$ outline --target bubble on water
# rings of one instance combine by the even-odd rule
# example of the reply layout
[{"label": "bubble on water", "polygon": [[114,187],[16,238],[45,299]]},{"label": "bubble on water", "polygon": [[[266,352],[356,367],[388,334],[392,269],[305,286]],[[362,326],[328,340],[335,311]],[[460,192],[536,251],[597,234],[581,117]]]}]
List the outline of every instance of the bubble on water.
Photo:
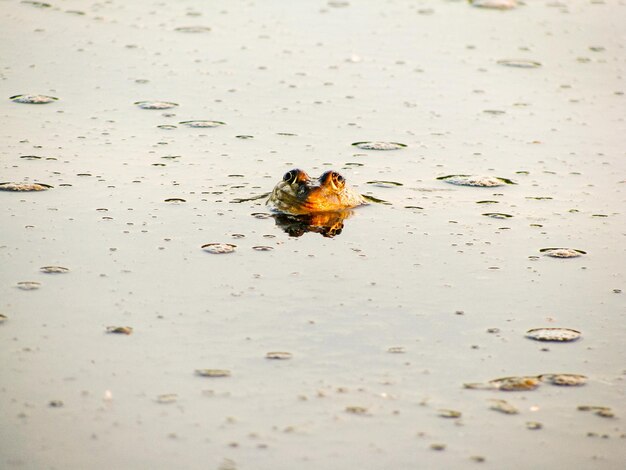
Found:
[{"label": "bubble on water", "polygon": [[392,347],[388,348],[387,352],[389,353],[396,354],[402,354],[406,352],[406,348],[399,346],[395,346],[397,347]]},{"label": "bubble on water", "polygon": [[8,317],[6,315],[2,314],[0,314],[0,324],[1,324],[7,321],[8,319]]},{"label": "bubble on water", "polygon": [[526,337],[535,340],[539,341],[562,342],[569,342],[577,340],[581,337],[581,332],[573,329],[563,328],[534,328],[536,329],[531,329],[526,332]]},{"label": "bubble on water", "polygon": [[436,178],[438,179],[454,185],[478,187],[497,187],[505,185],[512,185],[517,184],[511,180],[502,177],[486,176],[457,175],[447,175]]},{"label": "bubble on water", "polygon": [[544,248],[539,250],[542,253],[546,256],[557,258],[573,258],[578,257],[586,253],[585,251],[569,248]]},{"label": "bubble on water", "polygon": [[210,253],[215,254],[223,254],[232,253],[236,250],[236,245],[232,244],[224,243],[210,243],[208,244],[202,245],[202,249]]},{"label": "bubble on water", "polygon": [[549,383],[553,385],[564,386],[579,386],[584,385],[587,381],[587,377],[583,375],[577,374],[541,374],[538,378],[543,382]]},{"label": "bubble on water", "polygon": [[28,290],[26,291],[36,290],[40,288],[41,287],[41,283],[34,281],[22,281],[17,283],[17,287],[22,290]]},{"label": "bubble on water", "polygon": [[463,414],[459,411],[448,409],[439,409],[437,412],[439,417],[448,418],[454,418],[452,419],[460,418]]},{"label": "bubble on water", "polygon": [[187,202],[185,199],[181,198],[167,198],[169,199],[165,199],[164,202],[171,203],[182,203]]},{"label": "bubble on water", "polygon": [[506,414],[518,414],[519,412],[517,408],[504,400],[496,399],[491,399],[492,405],[491,403],[490,409]]},{"label": "bubble on water", "polygon": [[50,96],[45,95],[27,94],[20,95],[16,95],[9,98],[16,103],[31,104],[46,104],[51,103],[58,100],[58,98]]},{"label": "bubble on water", "polygon": [[403,184],[398,182],[391,181],[377,180],[372,180],[374,181],[370,181],[366,182],[366,184],[373,185],[379,187],[388,188],[400,186],[403,186]]},{"label": "bubble on water", "polygon": [[134,103],[134,104],[143,109],[155,110],[159,110],[170,109],[179,106],[177,103],[161,101],[139,101]]},{"label": "bubble on water", "polygon": [[0,183],[0,191],[26,192],[29,191],[44,191],[48,189],[53,188],[53,186],[41,183],[22,183],[6,182],[4,183]]},{"label": "bubble on water", "polygon": [[256,218],[259,219],[267,219],[272,217],[272,214],[268,213],[264,213],[260,212],[262,213],[252,213],[251,215]]},{"label": "bubble on water", "polygon": [[59,274],[64,273],[68,273],[70,270],[68,268],[60,266],[45,266],[40,268],[40,271],[44,273]]},{"label": "bubble on water", "polygon": [[202,377],[209,377],[213,378],[226,377],[231,377],[231,371],[224,369],[196,369],[195,374]]},{"label": "bubble on water", "polygon": [[19,157],[20,159],[31,160],[41,160],[42,158],[42,157],[34,155],[24,155]]},{"label": "bubble on water", "polygon": [[175,31],[179,32],[188,33],[199,33],[210,32],[211,28],[210,27],[200,26],[181,26],[183,27],[179,27],[175,28]]},{"label": "bubble on water", "polygon": [[483,113],[487,114],[496,115],[502,115],[506,113],[506,112],[502,110],[488,109],[487,110],[483,110]]},{"label": "bubble on water", "polygon": [[251,139],[252,139],[255,137],[251,135],[237,135],[236,138],[244,140]]},{"label": "bubble on water", "polygon": [[128,335],[132,334],[133,330],[133,328],[129,326],[108,326],[106,329],[106,333],[111,334],[119,334]]},{"label": "bubble on water", "polygon": [[375,141],[371,141],[367,142],[357,142],[350,144],[364,150],[396,150],[401,149],[407,147],[407,145],[402,143],[393,142]]},{"label": "bubble on water", "polygon": [[293,357],[292,353],[288,352],[282,352],[279,351],[275,352],[270,352],[266,353],[265,357],[268,359],[279,360],[287,360],[292,358]]},{"label": "bubble on water", "polygon": [[256,251],[272,251],[274,248],[270,246],[267,246],[261,245],[259,246],[253,246],[252,249],[254,249]]},{"label": "bubble on water", "polygon": [[469,3],[473,6],[479,8],[490,9],[505,10],[509,10],[517,7],[518,5],[517,0],[469,0]]},{"label": "bubble on water", "polygon": [[475,202],[478,204],[498,204],[499,202],[500,201],[488,200],[483,200]]},{"label": "bubble on water", "polygon": [[207,120],[192,120],[190,121],[183,121],[178,124],[184,125],[188,127],[195,128],[213,128],[221,126],[227,124],[221,121]]},{"label": "bubble on water", "polygon": [[156,127],[160,129],[167,130],[173,130],[177,129],[177,126],[173,125],[165,124],[163,125],[157,125]]},{"label": "bubble on water", "polygon": [[486,216],[491,218],[500,219],[504,219],[511,218],[514,216],[509,214],[503,213],[484,213],[481,215]]},{"label": "bubble on water", "polygon": [[497,64],[510,67],[523,68],[538,68],[542,65],[540,62],[536,61],[521,59],[503,59],[497,61]]}]

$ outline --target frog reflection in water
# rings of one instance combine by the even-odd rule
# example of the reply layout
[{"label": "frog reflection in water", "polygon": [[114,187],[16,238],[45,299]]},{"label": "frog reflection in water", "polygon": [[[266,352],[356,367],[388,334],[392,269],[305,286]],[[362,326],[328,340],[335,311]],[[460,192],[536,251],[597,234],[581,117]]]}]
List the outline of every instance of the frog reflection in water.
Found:
[{"label": "frog reflection in water", "polygon": [[344,220],[351,215],[350,209],[367,203],[366,199],[354,189],[347,185],[344,177],[333,171],[327,171],[318,178],[312,179],[303,170],[295,169],[288,172],[283,176],[283,180],[276,185],[269,197],[266,204],[279,214],[275,216],[276,223],[292,236],[300,236],[309,231],[319,233],[327,237],[332,237],[341,233]]}]

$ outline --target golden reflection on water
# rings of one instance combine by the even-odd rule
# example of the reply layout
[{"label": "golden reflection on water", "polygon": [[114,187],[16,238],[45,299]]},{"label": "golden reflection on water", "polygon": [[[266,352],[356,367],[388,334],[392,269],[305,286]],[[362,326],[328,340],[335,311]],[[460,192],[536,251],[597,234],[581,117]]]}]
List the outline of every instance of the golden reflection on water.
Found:
[{"label": "golden reflection on water", "polygon": [[295,237],[299,237],[308,232],[318,233],[325,237],[331,238],[341,234],[344,227],[344,220],[352,216],[353,211],[339,211],[337,212],[328,212],[300,215],[277,214],[273,215],[277,226],[284,230],[290,236]]}]

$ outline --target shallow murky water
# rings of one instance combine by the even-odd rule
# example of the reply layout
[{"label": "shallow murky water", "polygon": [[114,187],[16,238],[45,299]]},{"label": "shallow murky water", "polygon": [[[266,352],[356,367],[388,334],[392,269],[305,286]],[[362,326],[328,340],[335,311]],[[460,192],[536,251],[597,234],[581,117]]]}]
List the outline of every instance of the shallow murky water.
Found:
[{"label": "shallow murky water", "polygon": [[[617,2],[407,1],[199,2],[4,2],[1,9],[0,267],[0,468],[141,468],[286,469],[407,468],[621,468],[626,458],[626,358],[625,236],[624,6]],[[271,213],[265,197],[291,168],[305,168],[314,175],[338,170],[370,203],[345,213],[296,218]]]}]

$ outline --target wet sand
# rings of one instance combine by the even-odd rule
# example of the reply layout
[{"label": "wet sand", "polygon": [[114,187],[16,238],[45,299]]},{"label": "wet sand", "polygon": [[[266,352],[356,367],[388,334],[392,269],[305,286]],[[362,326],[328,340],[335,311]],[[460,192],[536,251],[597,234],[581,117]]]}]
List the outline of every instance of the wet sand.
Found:
[{"label": "wet sand", "polygon": [[[124,468],[304,469],[463,468],[621,468],[626,458],[625,277],[624,45],[625,6],[617,2],[530,2],[510,11],[481,10],[461,1],[237,2],[209,5],[204,2],[55,2],[49,7],[4,0],[0,12],[1,89],[0,182],[37,182],[54,186],[43,192],[0,192],[0,331],[0,468]],[[294,166],[316,175],[334,168],[363,193],[390,202],[357,208],[334,238],[311,232],[291,237],[269,215],[263,199],[235,202],[268,192]],[[471,390],[462,385],[511,376],[533,376],[552,373],[583,374],[588,380],[582,387],[542,384],[534,391]],[[537,342],[524,337],[528,329],[543,327],[574,328],[583,335],[572,343]],[[489,188],[451,185],[437,177],[459,174],[497,176],[517,183]],[[407,147],[392,151],[362,150],[350,144],[365,141],[400,142]],[[58,97],[49,104],[23,104],[8,98],[25,93]],[[570,260],[547,257],[544,248],[573,248],[586,253]],[[200,247],[211,242],[237,245],[231,254],[210,254]],[[164,101],[179,104],[166,110],[140,109],[140,101]],[[510,415],[494,411],[492,399],[505,400],[520,412]],[[610,407],[614,418],[577,409],[587,405]],[[194,120],[220,121],[225,124],[203,129],[179,123]],[[202,377],[197,369],[228,370],[229,377]],[[538,67],[515,67],[498,62],[509,60],[537,61]],[[106,333],[109,326],[132,326],[131,335]],[[44,266],[68,267],[67,273],[41,273]],[[267,359],[267,352],[290,352],[289,359]],[[38,289],[23,290],[18,282],[40,282]],[[440,417],[441,409],[461,412],[458,418]]]}]

